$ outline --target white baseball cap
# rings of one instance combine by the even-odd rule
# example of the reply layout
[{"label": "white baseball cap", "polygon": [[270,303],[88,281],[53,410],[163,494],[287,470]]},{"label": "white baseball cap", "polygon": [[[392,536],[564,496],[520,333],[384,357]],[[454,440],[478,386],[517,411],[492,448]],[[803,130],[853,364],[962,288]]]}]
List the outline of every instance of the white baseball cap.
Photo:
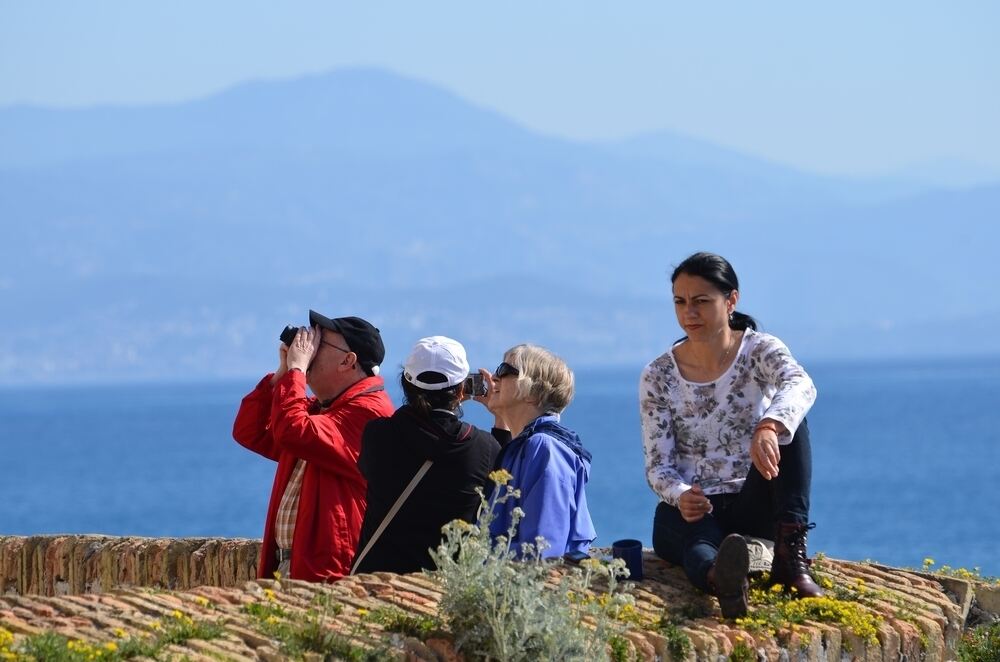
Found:
[{"label": "white baseball cap", "polygon": [[[433,336],[420,339],[413,348],[404,365],[404,379],[422,389],[429,390],[440,390],[455,386],[465,380],[469,373],[469,365],[464,347],[456,340],[442,336]],[[417,377],[426,372],[435,372],[444,376],[445,381],[430,383],[422,381]]]}]

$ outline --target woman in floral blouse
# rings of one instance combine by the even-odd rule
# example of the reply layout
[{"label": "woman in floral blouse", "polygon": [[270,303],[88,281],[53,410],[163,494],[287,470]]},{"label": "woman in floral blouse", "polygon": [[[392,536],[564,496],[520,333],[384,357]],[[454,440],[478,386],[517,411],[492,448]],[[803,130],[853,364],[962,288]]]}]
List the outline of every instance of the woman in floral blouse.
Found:
[{"label": "woman in floral blouse", "polygon": [[736,618],[747,613],[749,554],[742,534],[775,539],[775,554],[770,577],[773,584],[779,582],[802,598],[823,595],[809,574],[806,550],[811,472],[811,451],[805,416],[817,396],[811,379],[778,338],[757,331],[754,319],[735,310],[739,298],[738,279],[728,260],[710,253],[695,253],[679,265],[671,276],[676,316],[686,336],[644,368],[640,381],[640,402],[647,480],[660,500],[654,517],[653,544],[658,556],[683,567],[692,584],[717,596],[725,618]]}]

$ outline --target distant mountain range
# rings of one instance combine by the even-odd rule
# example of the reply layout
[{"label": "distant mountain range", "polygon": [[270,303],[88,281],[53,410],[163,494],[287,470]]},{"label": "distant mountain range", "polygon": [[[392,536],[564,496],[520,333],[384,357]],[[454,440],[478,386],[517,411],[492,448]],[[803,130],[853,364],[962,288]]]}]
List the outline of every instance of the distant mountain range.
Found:
[{"label": "distant mountain range", "polygon": [[678,135],[652,134],[616,143],[578,143],[540,135],[439,88],[375,70],[359,69],[293,80],[247,84],[199,101],[169,106],[57,110],[21,107],[0,109],[0,299],[3,303],[0,382],[207,378],[262,373],[274,362],[277,332],[288,322],[305,322],[307,309],[368,316],[382,328],[390,349],[386,368],[394,372],[414,339],[432,333],[452,334],[468,345],[473,362],[492,365],[506,347],[525,340],[546,344],[578,365],[640,364],[663,351],[680,333],[672,317],[668,277],[671,267],[693,250],[712,249],[731,258],[743,282],[743,306],[807,360],[997,354],[1000,300],[991,292],[1000,251],[1000,184],[940,190],[903,178],[853,180],[813,175]]}]

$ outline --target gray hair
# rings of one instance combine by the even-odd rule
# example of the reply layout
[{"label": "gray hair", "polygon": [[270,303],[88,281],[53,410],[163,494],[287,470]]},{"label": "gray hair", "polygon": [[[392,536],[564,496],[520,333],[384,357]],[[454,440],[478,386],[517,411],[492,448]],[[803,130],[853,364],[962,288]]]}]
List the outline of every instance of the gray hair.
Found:
[{"label": "gray hair", "polygon": [[522,400],[530,398],[536,399],[543,412],[550,413],[560,413],[570,404],[574,395],[574,375],[565,362],[545,348],[529,344],[522,344],[509,349],[504,356],[504,361],[519,370],[515,385],[516,396]]}]

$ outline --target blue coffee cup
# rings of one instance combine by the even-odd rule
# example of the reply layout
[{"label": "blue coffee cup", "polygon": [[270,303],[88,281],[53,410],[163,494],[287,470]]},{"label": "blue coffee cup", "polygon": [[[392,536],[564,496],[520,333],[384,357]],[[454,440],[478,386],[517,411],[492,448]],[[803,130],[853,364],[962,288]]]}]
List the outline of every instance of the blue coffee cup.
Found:
[{"label": "blue coffee cup", "polygon": [[612,542],[612,557],[623,559],[629,572],[629,579],[633,581],[641,581],[643,578],[643,550],[641,541],[633,539],[625,539]]}]

